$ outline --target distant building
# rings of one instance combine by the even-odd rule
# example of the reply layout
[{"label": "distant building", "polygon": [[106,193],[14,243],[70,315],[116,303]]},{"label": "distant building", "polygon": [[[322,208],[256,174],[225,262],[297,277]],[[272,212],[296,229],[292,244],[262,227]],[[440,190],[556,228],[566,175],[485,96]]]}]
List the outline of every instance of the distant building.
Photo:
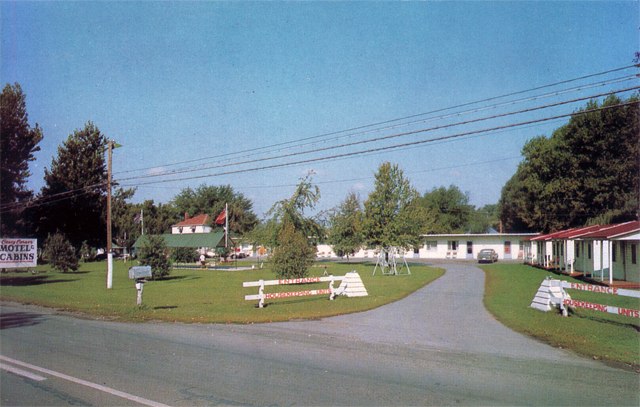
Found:
[{"label": "distant building", "polygon": [[172,226],[172,234],[178,234],[201,233],[210,233],[214,229],[212,229],[209,215],[205,214],[202,214],[189,218],[187,213],[185,213],[184,220]]}]

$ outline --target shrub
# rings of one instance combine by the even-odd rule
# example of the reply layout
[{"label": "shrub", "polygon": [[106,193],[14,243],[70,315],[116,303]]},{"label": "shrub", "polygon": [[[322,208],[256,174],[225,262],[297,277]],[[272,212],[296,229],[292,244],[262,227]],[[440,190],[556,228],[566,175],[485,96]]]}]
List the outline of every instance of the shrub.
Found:
[{"label": "shrub", "polygon": [[189,263],[196,262],[199,256],[195,249],[191,248],[183,247],[173,249],[171,257],[174,262],[185,263]]},{"label": "shrub", "polygon": [[272,267],[278,278],[299,278],[304,277],[308,274],[308,269],[314,262],[316,253],[316,249],[309,244],[308,240],[304,234],[296,230],[291,222],[285,222],[281,230],[278,235],[278,246],[274,249],[272,259]]},{"label": "shrub", "polygon": [[147,237],[143,245],[140,249],[138,257],[141,265],[147,265],[152,267],[152,278],[154,279],[168,276],[170,272],[170,262],[167,256],[167,246],[162,236],[147,235]]},{"label": "shrub", "polygon": [[59,270],[65,273],[69,271],[76,271],[79,266],[78,258],[74,248],[64,235],[58,232],[52,235],[49,235],[45,241],[43,254],[45,259],[54,269]]}]

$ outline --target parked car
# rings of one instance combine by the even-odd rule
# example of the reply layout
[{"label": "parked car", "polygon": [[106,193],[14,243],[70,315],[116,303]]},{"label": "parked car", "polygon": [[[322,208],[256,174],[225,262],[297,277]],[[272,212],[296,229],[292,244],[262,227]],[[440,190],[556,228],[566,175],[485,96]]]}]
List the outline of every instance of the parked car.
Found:
[{"label": "parked car", "polygon": [[492,249],[482,249],[478,254],[477,258],[479,263],[487,262],[491,263],[499,261],[498,260],[498,254]]},{"label": "parked car", "polygon": [[243,252],[238,252],[236,253],[232,253],[230,256],[230,258],[235,259],[242,259],[247,257],[247,255]]}]

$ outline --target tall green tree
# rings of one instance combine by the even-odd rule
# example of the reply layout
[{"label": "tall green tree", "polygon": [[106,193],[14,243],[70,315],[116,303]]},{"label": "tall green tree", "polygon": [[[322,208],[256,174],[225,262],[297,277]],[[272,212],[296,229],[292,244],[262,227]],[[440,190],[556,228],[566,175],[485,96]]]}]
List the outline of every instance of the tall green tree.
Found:
[{"label": "tall green tree", "polygon": [[368,197],[364,204],[363,232],[368,246],[384,248],[395,247],[409,248],[419,243],[419,236],[428,220],[428,212],[418,204],[417,199],[420,195],[411,185],[398,165],[385,162],[379,168],[375,176],[375,187]]},{"label": "tall green tree", "polygon": [[226,203],[228,206],[229,227],[232,232],[243,234],[253,229],[258,224],[258,219],[253,210],[253,203],[241,193],[234,191],[231,185],[217,186],[200,185],[197,189],[185,188],[173,199],[172,203],[178,213],[186,213],[193,216],[203,213],[212,216],[212,220],[224,210]]},{"label": "tall green tree", "polygon": [[[640,108],[638,97],[634,95],[625,101],[610,95],[601,105],[594,101],[590,102],[548,138],[542,136],[531,140],[523,148],[523,159],[514,175],[503,188],[499,205],[501,219],[508,231],[538,231],[547,232],[596,222],[600,223],[619,222],[638,218],[640,179],[640,146],[638,135],[640,131]],[[594,110],[601,107],[608,108],[603,110]]]},{"label": "tall green tree", "polygon": [[51,167],[45,170],[45,184],[41,191],[39,199],[38,217],[39,235],[45,235],[59,231],[65,234],[76,248],[80,247],[83,241],[94,247],[104,247],[106,242],[106,168],[105,155],[107,139],[93,123],[88,122],[83,129],[75,131],[58,149],[58,156],[52,159]]},{"label": "tall green tree", "polygon": [[463,192],[455,185],[450,185],[448,188],[442,187],[432,189],[431,191],[425,193],[419,200],[419,204],[428,210],[432,217],[430,227],[424,232],[431,233],[461,233],[468,232],[473,211],[473,206],[469,204],[469,198],[468,194]]},{"label": "tall green tree", "polygon": [[34,194],[25,187],[30,174],[29,162],[35,160],[34,153],[40,150],[39,143],[43,137],[41,130],[37,123],[34,128],[29,125],[26,104],[26,97],[18,83],[13,85],[7,84],[0,95],[0,236],[19,235],[23,236],[31,234],[31,225],[27,224],[23,215],[23,209],[26,203]]},{"label": "tall green tree", "polygon": [[351,255],[364,245],[363,222],[363,213],[359,199],[356,193],[351,192],[339,206],[334,214],[330,217],[329,242],[333,247],[334,252],[340,256],[346,256],[348,261],[350,255]]}]

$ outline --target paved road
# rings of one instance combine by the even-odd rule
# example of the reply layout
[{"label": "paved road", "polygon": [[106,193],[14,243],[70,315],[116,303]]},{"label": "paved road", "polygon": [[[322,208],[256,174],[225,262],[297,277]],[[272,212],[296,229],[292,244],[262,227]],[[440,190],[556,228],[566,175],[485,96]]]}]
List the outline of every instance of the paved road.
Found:
[{"label": "paved road", "polygon": [[[1,405],[126,405],[163,403],[170,405],[510,405],[640,405],[640,377],[548,346],[508,330],[494,320],[482,307],[483,272],[470,264],[446,263],[447,273],[435,282],[402,301],[368,312],[312,321],[241,326],[235,325],[129,324],[82,320],[21,306],[2,306],[1,355],[12,359],[0,360],[1,364],[22,368],[46,379],[40,381],[1,370]],[[31,364],[17,366],[20,361]]]}]

